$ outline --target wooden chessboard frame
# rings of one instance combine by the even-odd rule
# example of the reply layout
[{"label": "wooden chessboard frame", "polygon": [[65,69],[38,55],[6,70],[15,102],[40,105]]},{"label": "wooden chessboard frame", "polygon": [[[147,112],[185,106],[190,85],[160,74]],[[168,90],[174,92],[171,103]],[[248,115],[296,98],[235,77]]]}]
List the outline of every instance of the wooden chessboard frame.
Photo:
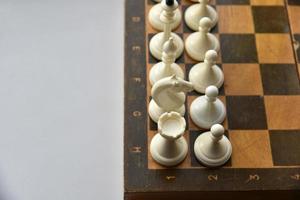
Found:
[{"label": "wooden chessboard frame", "polygon": [[[149,63],[148,43],[147,22],[145,11],[147,1],[143,0],[127,0],[125,4],[126,8],[125,19],[125,84],[124,147],[124,195],[125,199],[151,199],[155,198],[164,199],[184,199],[188,194],[191,199],[198,199],[199,195],[204,196],[208,199],[216,197],[231,198],[238,198],[251,199],[257,197],[271,197],[274,199],[296,199],[300,197],[300,170],[299,166],[270,168],[266,167],[258,168],[240,168],[224,167],[220,169],[207,169],[203,167],[194,167],[190,168],[180,167],[168,169],[159,167],[152,163],[148,150],[149,142],[148,134],[151,123],[148,118],[147,109],[149,98],[149,85],[147,75],[147,71]],[[300,32],[297,32],[300,28],[295,28],[297,23],[290,16],[297,15],[293,10],[292,6],[288,6],[285,1],[285,5],[289,13],[294,12],[292,15],[289,15],[289,23],[291,23],[291,33],[295,38],[300,37]],[[293,55],[293,59],[297,58],[298,50]]]}]

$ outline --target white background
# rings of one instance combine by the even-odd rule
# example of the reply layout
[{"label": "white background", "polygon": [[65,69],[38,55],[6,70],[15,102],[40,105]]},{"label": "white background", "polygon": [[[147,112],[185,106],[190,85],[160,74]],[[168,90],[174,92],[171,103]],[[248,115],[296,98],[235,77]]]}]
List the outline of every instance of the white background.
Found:
[{"label": "white background", "polygon": [[0,0],[0,200],[115,200],[122,199],[123,175],[122,167],[123,143],[123,66],[124,4],[123,0]]}]

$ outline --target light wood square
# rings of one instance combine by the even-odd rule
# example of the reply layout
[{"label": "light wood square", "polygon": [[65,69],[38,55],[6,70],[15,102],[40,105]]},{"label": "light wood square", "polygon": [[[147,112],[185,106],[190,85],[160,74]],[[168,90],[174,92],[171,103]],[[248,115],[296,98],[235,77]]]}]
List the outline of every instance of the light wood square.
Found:
[{"label": "light wood square", "polygon": [[222,64],[225,79],[224,82],[225,91],[226,95],[262,95],[263,93],[259,65],[257,64]]},{"label": "light wood square", "polygon": [[266,96],[264,97],[267,116],[268,125],[269,129],[274,130],[285,130],[300,129],[300,96],[298,95],[296,96]]},{"label": "light wood square", "polygon": [[251,0],[250,3],[251,1],[251,5],[284,5],[284,0]]},{"label": "light wood square", "polygon": [[259,62],[262,63],[293,63],[295,62],[294,57],[291,40],[289,34],[256,34],[256,42],[258,54]]},{"label": "light wood square", "polygon": [[252,19],[251,7],[249,6],[217,6],[217,11],[221,20],[219,20],[219,29],[221,33],[254,33],[253,18]]},{"label": "light wood square", "polygon": [[247,131],[243,130],[242,131],[238,130],[239,131],[229,131],[229,136],[232,146],[233,150],[231,160],[232,168],[265,168],[272,167],[273,165],[271,149],[269,139],[269,134],[267,130],[254,130],[256,131],[251,130]]},{"label": "light wood square", "polygon": [[300,6],[288,6],[289,17],[292,30],[293,33],[300,33]]}]

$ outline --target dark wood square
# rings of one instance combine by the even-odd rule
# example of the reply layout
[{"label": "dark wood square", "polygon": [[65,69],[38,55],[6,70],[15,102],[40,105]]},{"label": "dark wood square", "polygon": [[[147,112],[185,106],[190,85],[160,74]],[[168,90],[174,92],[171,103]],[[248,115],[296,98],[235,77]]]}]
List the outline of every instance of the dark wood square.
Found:
[{"label": "dark wood square", "polygon": [[[294,34],[294,38],[296,41],[296,42],[299,46],[300,47],[300,34]],[[300,48],[299,48],[296,49],[297,59],[298,63],[300,63]]]},{"label": "dark wood square", "polygon": [[216,0],[216,3],[220,5],[248,5],[250,4],[250,0]]},{"label": "dark wood square", "polygon": [[289,95],[300,94],[300,86],[298,77],[297,73],[297,69],[295,65],[291,64],[261,64],[260,67],[262,80],[264,93],[266,95]]},{"label": "dark wood square", "polygon": [[149,116],[149,129],[152,130],[157,130],[157,123],[155,123]]},{"label": "dark wood square", "polygon": [[281,166],[291,166],[300,165],[300,131],[298,130],[289,130],[291,131],[283,130],[277,130],[275,131],[270,131],[270,137],[273,160],[274,165]]},{"label": "dark wood square", "polygon": [[252,129],[267,129],[266,115],[265,110],[263,97],[261,96],[227,96],[226,99],[227,116],[228,120],[228,126],[230,130],[237,129],[235,130]]},{"label": "dark wood square", "polygon": [[221,51],[222,57],[222,61],[225,63],[256,63],[258,62],[256,46],[254,34],[220,34]]},{"label": "dark wood square", "polygon": [[288,0],[288,4],[291,5],[300,5],[300,1],[298,0]]},{"label": "dark wood square", "polygon": [[255,29],[255,32],[260,33],[285,33],[289,31],[289,25],[286,11],[285,7],[281,6],[253,6],[252,9],[253,16]]}]

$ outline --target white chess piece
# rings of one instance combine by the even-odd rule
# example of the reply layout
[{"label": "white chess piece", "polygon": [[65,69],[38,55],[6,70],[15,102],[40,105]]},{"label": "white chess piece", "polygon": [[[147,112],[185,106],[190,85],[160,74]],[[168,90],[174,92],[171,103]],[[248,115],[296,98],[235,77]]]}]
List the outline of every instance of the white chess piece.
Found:
[{"label": "white chess piece", "polygon": [[196,157],[200,162],[209,167],[216,167],[220,166],[224,164],[230,159],[232,152],[232,147],[230,142],[226,136],[224,136],[224,130],[223,126],[219,124],[216,124],[211,127],[210,131],[203,133],[199,135],[194,144],[194,150]]},{"label": "white chess piece", "polygon": [[195,31],[197,31],[199,27],[199,20],[204,17],[207,17],[211,19],[212,23],[211,23],[209,28],[211,28],[215,26],[218,21],[218,15],[214,8],[208,4],[210,0],[197,0],[200,2],[197,4],[195,4],[191,6],[186,10],[184,18],[185,18],[185,21],[188,27]]},{"label": "white chess piece", "polygon": [[214,50],[218,52],[220,48],[220,45],[218,39],[213,34],[209,33],[210,28],[211,24],[212,23],[210,19],[206,17],[205,17],[200,20],[199,25],[199,32],[195,32],[188,36],[185,42],[185,47],[187,52],[190,57],[198,61],[203,61],[205,56],[205,53],[209,50]]},{"label": "white chess piece", "polygon": [[[152,37],[149,44],[149,48],[151,53],[156,59],[160,60],[162,59],[162,55],[163,47],[164,43],[172,36],[177,47],[176,54],[175,52],[175,57],[177,58],[183,53],[184,45],[183,41],[176,33],[172,33],[170,24],[174,22],[174,11],[178,8],[178,4],[177,2],[173,0],[173,1],[162,0],[161,5],[162,5],[163,11],[160,16],[161,21],[164,23],[164,31],[159,33],[158,33]],[[167,2],[172,2],[168,4],[167,3]]]},{"label": "white chess piece", "polygon": [[213,50],[210,50],[206,52],[204,62],[200,63],[197,64],[193,66],[189,73],[189,79],[192,83],[194,87],[195,90],[201,93],[205,93],[205,90],[208,86],[213,85],[219,88],[221,87],[224,81],[224,76],[222,71],[216,64],[217,56],[217,52]]},{"label": "white chess piece", "polygon": [[186,140],[183,136],[186,127],[186,123],[184,118],[179,115],[181,114],[174,112],[165,113],[159,118],[158,125],[158,132],[151,141],[150,146],[150,151],[151,155],[155,161],[162,165],[170,167],[177,165],[182,162],[185,158],[187,154],[188,150],[188,146]]},{"label": "white chess piece", "polygon": [[[157,1],[158,3],[151,8],[148,15],[149,22],[154,29],[161,31],[163,31],[164,27],[164,23],[162,22],[160,18],[160,14],[161,14],[163,10],[161,2],[161,0]],[[170,24],[172,30],[176,29],[180,24],[181,22],[182,16],[180,11],[178,7],[174,12],[174,22]]]},{"label": "white chess piece", "polygon": [[178,64],[174,63],[175,61],[175,53],[177,48],[172,37],[164,44],[163,48],[162,61],[154,65],[151,69],[149,73],[149,77],[151,85],[152,85],[159,80],[166,77],[170,76],[174,74],[178,77],[184,79],[184,73],[182,69]]},{"label": "white chess piece", "polygon": [[218,90],[217,87],[213,86],[208,86],[205,91],[205,95],[199,97],[195,99],[192,103],[190,107],[190,114],[191,118],[195,124],[202,128],[208,129],[214,124],[221,123],[224,121],[226,114],[226,110],[224,104],[217,98],[218,94]]},{"label": "white chess piece", "polygon": [[150,118],[155,122],[158,122],[159,117],[164,113],[174,111],[180,113],[183,117],[185,113],[185,103],[186,97],[185,93],[194,89],[191,83],[173,75],[169,77],[164,78],[156,82],[153,86],[151,91],[152,99],[149,104],[149,108],[148,109]]}]

